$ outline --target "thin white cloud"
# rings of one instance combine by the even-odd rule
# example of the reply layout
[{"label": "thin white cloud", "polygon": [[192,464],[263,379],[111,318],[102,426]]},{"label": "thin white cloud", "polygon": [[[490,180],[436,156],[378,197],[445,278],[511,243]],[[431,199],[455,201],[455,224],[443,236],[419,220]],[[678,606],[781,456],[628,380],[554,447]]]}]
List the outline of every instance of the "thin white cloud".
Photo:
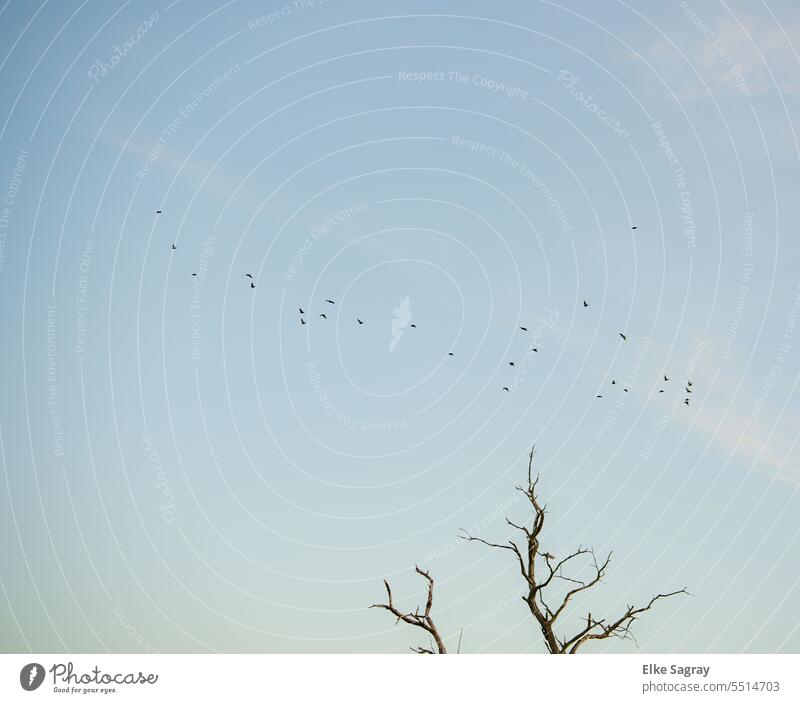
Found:
[{"label": "thin white cloud", "polygon": [[786,37],[800,37],[800,20],[779,23],[766,16],[757,18],[743,13],[734,16],[706,6],[683,3],[676,3],[677,20],[669,34],[675,47],[666,39],[659,39],[648,48],[649,59],[666,80],[673,85],[678,98],[687,99],[706,97],[711,93],[717,95],[735,94],[754,95],[778,91],[786,95],[800,95],[800,62],[796,49]]}]

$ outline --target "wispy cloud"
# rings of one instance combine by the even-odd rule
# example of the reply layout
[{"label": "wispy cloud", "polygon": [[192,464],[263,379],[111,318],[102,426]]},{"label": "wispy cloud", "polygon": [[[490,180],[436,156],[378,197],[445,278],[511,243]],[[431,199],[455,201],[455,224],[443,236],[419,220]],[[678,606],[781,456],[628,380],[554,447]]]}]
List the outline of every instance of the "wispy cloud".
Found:
[{"label": "wispy cloud", "polygon": [[800,62],[796,49],[787,37],[800,37],[800,20],[776,21],[765,15],[757,17],[742,12],[734,16],[703,4],[693,5],[687,2],[681,2],[674,5],[679,18],[669,34],[674,45],[668,39],[659,39],[648,48],[649,59],[666,80],[673,85],[676,93],[680,99],[693,99],[715,95],[736,94],[753,95],[779,91],[785,95],[800,95]]}]

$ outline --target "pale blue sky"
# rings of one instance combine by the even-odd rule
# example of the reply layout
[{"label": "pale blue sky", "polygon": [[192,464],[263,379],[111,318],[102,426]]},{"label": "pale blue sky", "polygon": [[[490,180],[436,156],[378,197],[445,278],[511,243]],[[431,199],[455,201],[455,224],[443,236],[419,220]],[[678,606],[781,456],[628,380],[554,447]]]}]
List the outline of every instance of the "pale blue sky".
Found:
[{"label": "pale blue sky", "polygon": [[[436,576],[439,625],[452,644],[463,626],[465,652],[544,651],[518,594],[519,578],[506,557],[456,542],[457,529],[481,527],[486,539],[509,538],[501,513],[524,517],[522,502],[511,502],[533,441],[550,514],[544,547],[562,554],[581,543],[616,552],[606,584],[575,611],[608,612],[685,585],[694,597],[666,603],[638,625],[640,651],[800,652],[800,629],[792,607],[798,596],[798,343],[793,331],[800,307],[797,114],[799,13],[793,2],[345,2],[334,0],[309,6],[236,2],[9,2],[0,7],[0,151],[1,439],[0,527],[3,537],[0,612],[3,651],[403,651],[420,637],[366,606],[383,598],[381,578],[390,576],[399,602],[411,607],[423,587],[412,572],[415,561]],[[413,318],[391,351],[393,309],[407,296]],[[691,406],[684,406],[686,378],[694,380]],[[631,643],[593,650],[636,651]]]}]

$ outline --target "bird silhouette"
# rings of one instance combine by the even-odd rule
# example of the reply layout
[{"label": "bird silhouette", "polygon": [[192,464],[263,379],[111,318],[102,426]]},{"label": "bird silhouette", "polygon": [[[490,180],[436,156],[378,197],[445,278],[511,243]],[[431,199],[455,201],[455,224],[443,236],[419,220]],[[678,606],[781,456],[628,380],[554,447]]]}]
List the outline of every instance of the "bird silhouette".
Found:
[{"label": "bird silhouette", "polygon": [[627,336],[624,334],[620,332],[619,335],[623,340],[627,341]]},{"label": "bird silhouette", "polygon": [[297,308],[299,309],[300,314],[304,314],[305,312],[301,307]]},{"label": "bird silhouette", "polygon": [[689,400],[687,397],[684,402],[688,407],[689,404]]},{"label": "bird silhouette", "polygon": [[514,362],[509,362],[509,366],[513,367],[515,366]]},{"label": "bird silhouette", "polygon": [[301,325],[305,325],[306,323],[306,322],[302,317],[301,319]]},{"label": "bird silhouette", "polygon": [[501,389],[507,392],[509,392],[509,388],[508,387],[504,387]]},{"label": "bird silhouette", "polygon": [[583,306],[584,308],[588,307],[588,304],[586,300],[583,300]]},{"label": "bird silhouette", "polygon": [[363,325],[364,323],[363,321],[357,318],[357,321],[359,325]]},{"label": "bird silhouette", "polygon": [[522,326],[520,326],[519,330],[526,331],[527,333],[528,329],[526,327]]},{"label": "bird silhouette", "polygon": [[251,289],[254,289],[256,287],[254,283],[254,282],[251,281],[250,286]]},{"label": "bird silhouette", "polygon": [[190,274],[194,277],[195,277],[199,274],[195,273]]},{"label": "bird silhouette", "polygon": [[327,318],[326,314],[322,313],[319,316],[325,319],[327,319]]},{"label": "bird silhouette", "polygon": [[688,393],[692,393],[692,390],[688,387],[686,387],[685,390]]},{"label": "bird silhouette", "polygon": [[687,381],[687,385],[690,387],[694,385],[693,384],[692,381]]},{"label": "bird silhouette", "polygon": [[448,356],[454,357],[453,356],[455,355],[451,352],[447,354],[449,355]]},{"label": "bird silhouette", "polygon": [[177,249],[177,246],[173,243],[171,247],[173,251]]},{"label": "bird silhouette", "polygon": [[162,214],[162,210],[156,210],[156,214]]},{"label": "bird silhouette", "polygon": [[596,395],[596,398],[601,398],[604,396],[600,395]]},{"label": "bird silhouette", "polygon": [[662,389],[658,391],[660,392],[658,393],[664,393],[664,390]]},{"label": "bird silhouette", "polygon": [[625,393],[629,392],[627,388],[623,388],[623,392],[627,392]]},{"label": "bird silhouette", "polygon": [[410,326],[411,328],[415,328],[418,327],[414,324],[411,324]]},{"label": "bird silhouette", "polygon": [[537,352],[538,354],[538,348],[535,348],[533,347],[531,348],[533,352]]},{"label": "bird silhouette", "polygon": [[253,279],[253,274],[249,273],[244,274],[244,276],[249,278],[252,279]]},{"label": "bird silhouette", "polygon": [[669,381],[669,379],[665,374],[664,377],[664,381]]},{"label": "bird silhouette", "polygon": [[638,226],[632,226],[631,229],[633,230],[637,230],[638,228]]},{"label": "bird silhouette", "polygon": [[617,384],[616,383],[616,382],[613,378],[611,381],[612,386],[613,385]]},{"label": "bird silhouette", "polygon": [[330,304],[335,304],[335,301],[328,299],[327,298],[325,302],[329,303]]}]

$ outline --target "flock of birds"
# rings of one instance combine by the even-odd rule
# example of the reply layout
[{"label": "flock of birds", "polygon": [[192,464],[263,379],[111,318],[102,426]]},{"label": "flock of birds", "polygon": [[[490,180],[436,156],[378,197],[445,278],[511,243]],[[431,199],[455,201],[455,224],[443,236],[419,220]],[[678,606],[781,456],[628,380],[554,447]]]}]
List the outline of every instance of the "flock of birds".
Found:
[{"label": "flock of birds", "polygon": [[[684,400],[684,404],[690,406],[690,400],[689,396],[692,392],[693,382],[687,379],[685,390],[687,396]],[[301,325],[306,325],[307,321],[304,316],[308,314],[302,307],[298,307]],[[245,273],[243,276],[250,279],[250,288],[255,289],[256,287],[253,273]],[[623,341],[628,341],[627,335],[622,332],[618,332],[619,336]],[[335,301],[330,299],[325,299],[325,302],[331,305],[336,305]],[[327,313],[319,313],[319,317],[327,320]],[[359,326],[365,324],[360,318],[356,318],[356,321]],[[589,308],[589,303],[583,299],[583,308]],[[670,378],[664,373],[663,378],[664,382],[669,382]],[[524,332],[528,331],[527,326],[520,326],[519,329]],[[508,365],[513,368],[515,367],[515,362],[509,360]],[[503,386],[502,390],[506,392],[510,392],[509,386]],[[530,347],[533,352],[538,353],[538,347]],[[611,379],[611,385],[617,385],[616,379]],[[178,248],[174,242],[171,247],[173,251]],[[621,390],[626,393],[630,390],[624,386]],[[409,328],[416,328],[416,324],[410,324]],[[597,394],[595,398],[600,399],[604,396]],[[162,214],[162,210],[156,210],[156,214]],[[631,230],[637,230],[638,226],[632,226]],[[453,357],[454,353],[449,351],[448,356]],[[658,393],[664,393],[665,389],[660,389]],[[192,273],[192,276],[197,276],[197,273]]]},{"label": "flock of birds", "polygon": [[[302,316],[308,314],[302,307],[298,307],[300,318],[301,325],[306,325],[307,323],[306,319]],[[330,299],[325,299],[325,302],[331,305],[336,305],[335,301]],[[327,320],[327,313],[319,313],[319,317]],[[355,318],[358,325],[363,325],[364,321],[359,318]],[[416,327],[413,324],[412,327]]]},{"label": "flock of birds", "polygon": [[[692,392],[693,383],[691,380],[687,380],[685,390],[687,396],[684,400],[684,404],[688,406],[690,405],[690,400],[689,396]],[[618,332],[619,336],[623,341],[628,341],[627,335],[622,332]],[[583,308],[588,308],[590,304],[585,300],[583,300]],[[663,378],[664,382],[669,382],[670,378],[664,373]],[[519,329],[524,332],[528,332],[528,328],[524,326],[520,326]],[[508,364],[511,368],[515,367],[515,362],[509,360]],[[506,392],[510,392],[509,386],[503,386],[502,390]],[[617,385],[617,381],[615,379],[611,379],[611,385]],[[538,347],[531,347],[531,351],[538,352]],[[623,387],[622,391],[626,393],[629,392],[629,388]],[[603,395],[598,394],[595,398],[599,399],[603,398]],[[660,389],[658,393],[664,393],[665,389]]]}]

